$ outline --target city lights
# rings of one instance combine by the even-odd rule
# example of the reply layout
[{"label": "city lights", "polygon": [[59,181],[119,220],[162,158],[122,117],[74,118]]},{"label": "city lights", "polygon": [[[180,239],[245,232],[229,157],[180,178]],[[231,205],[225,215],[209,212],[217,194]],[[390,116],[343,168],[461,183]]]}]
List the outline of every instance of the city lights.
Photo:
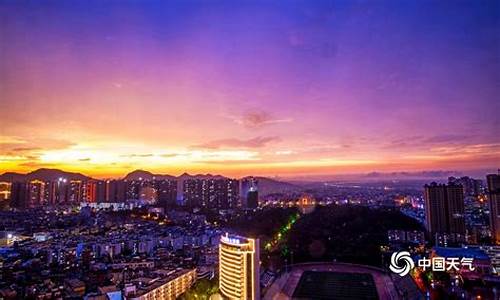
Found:
[{"label": "city lights", "polygon": [[226,297],[232,299],[260,299],[260,261],[259,240],[230,235],[227,233],[221,237],[221,243],[219,246],[219,284],[221,293]]},{"label": "city lights", "polygon": [[500,2],[493,0],[317,1],[291,0],[269,1],[197,0],[182,1],[3,0],[0,9],[0,300],[27,299],[196,300],[401,299],[500,299]]}]

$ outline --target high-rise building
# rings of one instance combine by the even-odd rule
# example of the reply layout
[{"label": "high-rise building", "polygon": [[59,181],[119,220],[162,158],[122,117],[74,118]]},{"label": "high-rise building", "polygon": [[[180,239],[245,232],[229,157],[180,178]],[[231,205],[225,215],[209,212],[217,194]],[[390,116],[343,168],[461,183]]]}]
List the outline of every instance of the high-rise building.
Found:
[{"label": "high-rise building", "polygon": [[127,199],[127,183],[123,180],[106,180],[105,183],[105,193],[104,197],[105,201],[103,202],[112,203],[122,203],[126,201]]},{"label": "high-rise building", "polygon": [[446,188],[447,192],[447,201],[448,205],[447,212],[447,217],[449,229],[449,233],[465,236],[466,231],[465,222],[465,215],[464,194],[462,186],[455,184],[449,184]]},{"label": "high-rise building", "polygon": [[97,203],[101,203],[106,201],[106,181],[102,180],[100,180],[96,182],[96,201]]},{"label": "high-rise building", "polygon": [[247,300],[260,299],[260,283],[259,279],[260,273],[260,263],[259,240],[233,235],[226,234],[221,237],[219,248],[219,288],[223,296],[229,299],[243,299]]},{"label": "high-rise building", "polygon": [[38,180],[33,180],[28,183],[28,192],[26,201],[25,206],[30,208],[35,207],[42,205],[44,201],[45,189],[45,182]]},{"label": "high-rise building", "polygon": [[31,180],[33,181],[21,182],[14,182],[11,186],[12,190],[11,195],[11,206],[17,208],[23,209],[36,207],[44,204],[45,194],[45,182],[38,180]]},{"label": "high-rise building", "polygon": [[127,187],[127,199],[131,199],[136,200],[140,198],[141,190],[144,187],[148,186],[149,182],[145,180],[139,179],[141,180],[133,180],[129,181],[125,180]]},{"label": "high-rise building", "polygon": [[189,207],[198,207],[202,206],[202,198],[204,198],[204,181],[200,179],[188,179],[183,181],[183,194],[184,204]]},{"label": "high-rise building", "polygon": [[57,182],[55,181],[45,181],[45,187],[44,204],[49,205],[54,205],[56,204]]},{"label": "high-rise building", "polygon": [[26,207],[27,203],[28,193],[29,195],[28,183],[26,182],[13,182],[11,186],[11,199],[10,206],[15,208],[19,208],[21,209]]},{"label": "high-rise building", "polygon": [[257,208],[258,206],[258,191],[256,190],[250,190],[247,192],[246,207],[249,208]]},{"label": "high-rise building", "polygon": [[118,203],[125,202],[126,202],[127,198],[127,191],[128,185],[127,187],[127,182],[123,180],[114,180],[115,188],[115,193],[114,198],[115,202],[120,202]]},{"label": "high-rise building", "polygon": [[85,191],[82,192],[84,195],[83,201],[90,203],[121,203],[127,201],[127,182],[123,180],[100,180],[98,181],[90,181],[86,182],[84,187]]},{"label": "high-rise building", "polygon": [[159,180],[153,180],[153,186],[157,192],[158,204],[165,208],[170,206],[175,206],[177,197],[177,181],[168,179],[163,179]]},{"label": "high-rise building", "polygon": [[[22,205],[24,207],[32,207],[46,205],[57,205],[78,204],[82,202],[93,203],[119,203],[127,201],[128,183],[124,180],[88,180],[68,180],[64,178],[60,178],[52,181],[47,181],[33,180],[24,182],[27,194],[20,199],[20,195],[21,182],[16,183],[16,191],[14,205]],[[9,184],[9,196],[12,188]]]},{"label": "high-rise building", "polygon": [[498,174],[491,174],[487,175],[488,196],[489,200],[490,214],[490,228],[492,235],[493,240],[496,244],[500,244],[500,170]]},{"label": "high-rise building", "polygon": [[234,208],[239,206],[239,184],[238,180],[234,179],[220,179],[216,181],[216,196],[215,207],[220,208]]},{"label": "high-rise building", "polygon": [[239,203],[239,185],[238,180],[232,179],[189,179],[184,180],[183,187],[184,200],[186,205],[192,207],[220,208],[223,209],[238,207]]},{"label": "high-rise building", "polygon": [[487,178],[488,192],[498,192],[500,189],[500,171],[499,169],[498,174],[490,174],[485,178]]},{"label": "high-rise building", "polygon": [[97,182],[92,180],[84,183],[83,195],[83,202],[90,203],[96,203],[97,201]]},{"label": "high-rise building", "polygon": [[57,178],[59,179],[52,184],[54,184],[55,192],[55,199],[54,204],[56,205],[65,204],[69,204],[70,186],[68,180],[65,178]]},{"label": "high-rise building", "polygon": [[69,185],[69,203],[76,204],[77,204],[83,201],[83,196],[85,183],[83,181],[79,180],[70,180]]},{"label": "high-rise building", "polygon": [[250,208],[256,208],[258,205],[258,181],[256,178],[252,177],[248,177],[241,180],[241,185],[240,194],[242,201],[242,203],[243,207]]},{"label": "high-rise building", "polygon": [[449,234],[454,235],[454,240],[459,241],[465,238],[464,204],[463,186],[452,183],[447,185],[434,183],[429,184],[431,185],[425,185],[425,191],[424,195],[425,199],[426,223],[427,229],[434,238],[438,234]]},{"label": "high-rise building", "polygon": [[438,185],[435,183],[425,186],[424,199],[425,197],[425,212],[426,226],[428,231],[433,235],[438,232],[447,232],[446,209],[445,210],[446,202],[446,190],[445,185]]},{"label": "high-rise building", "polygon": [[105,201],[103,202],[110,203],[115,203],[116,187],[115,180],[106,180],[105,183]]},{"label": "high-rise building", "polygon": [[448,177],[449,183],[454,183],[458,185],[462,185],[464,194],[466,196],[477,196],[483,192],[483,182],[480,180],[475,179],[467,176],[465,176],[458,178],[452,177]]}]

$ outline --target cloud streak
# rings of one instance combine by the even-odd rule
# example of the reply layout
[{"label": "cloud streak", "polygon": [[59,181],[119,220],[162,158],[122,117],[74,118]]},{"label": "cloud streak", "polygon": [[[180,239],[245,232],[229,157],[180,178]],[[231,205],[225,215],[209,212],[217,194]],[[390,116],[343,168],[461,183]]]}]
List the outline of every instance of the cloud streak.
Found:
[{"label": "cloud streak", "polygon": [[134,153],[130,154],[122,155],[122,157],[135,158],[142,158],[151,157],[155,156],[151,153],[139,154]]},{"label": "cloud streak", "polygon": [[265,111],[259,110],[254,111],[248,111],[238,118],[233,118],[234,122],[247,128],[253,129],[275,124],[292,122],[294,120],[291,118],[275,118],[269,113]]}]

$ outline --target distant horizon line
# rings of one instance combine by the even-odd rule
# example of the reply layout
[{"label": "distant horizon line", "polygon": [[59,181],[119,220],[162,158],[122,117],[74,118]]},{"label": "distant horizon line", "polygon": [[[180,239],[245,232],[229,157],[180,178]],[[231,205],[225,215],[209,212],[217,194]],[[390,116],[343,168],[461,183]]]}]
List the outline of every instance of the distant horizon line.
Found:
[{"label": "distant horizon line", "polygon": [[66,171],[65,169],[53,168],[38,168],[24,173],[13,171],[4,171],[0,176],[6,175],[10,173],[25,176],[40,170],[49,170],[77,174],[94,179],[99,179],[103,180],[108,179],[123,179],[132,173],[137,172],[143,172],[151,174],[151,176],[168,176],[178,178],[184,175],[193,176],[208,176],[241,179],[248,177],[263,177],[271,179],[282,179],[300,181],[347,180],[352,180],[361,179],[369,181],[384,180],[397,180],[442,179],[446,179],[451,176],[467,176],[475,178],[486,177],[487,174],[491,174],[500,173],[500,168],[464,170],[436,170],[398,171],[375,171],[355,173],[305,174],[285,175],[287,174],[265,175],[259,175],[229,176],[219,172],[213,173],[212,172],[202,173],[197,172],[193,173],[185,171],[176,176],[171,173],[156,173],[143,169],[135,169],[126,173],[122,176],[94,176],[78,171]]}]

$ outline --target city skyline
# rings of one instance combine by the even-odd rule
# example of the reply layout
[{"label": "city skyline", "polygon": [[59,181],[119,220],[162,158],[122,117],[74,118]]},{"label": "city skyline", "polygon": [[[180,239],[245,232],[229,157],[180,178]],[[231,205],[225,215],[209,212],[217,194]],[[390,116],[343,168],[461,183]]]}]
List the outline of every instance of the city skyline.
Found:
[{"label": "city skyline", "polygon": [[[36,180],[46,178],[44,177],[67,179],[67,177],[85,177],[91,180],[122,180],[130,176],[137,178],[141,177],[136,173],[144,173],[145,178],[181,178],[186,176],[196,178],[216,178],[221,177],[229,179],[264,178],[287,181],[287,180],[308,182],[335,181],[341,182],[346,181],[354,181],[365,182],[391,180],[412,180],[444,182],[453,177],[469,176],[483,180],[486,175],[500,172],[500,169],[489,168],[465,171],[451,170],[435,170],[388,172],[347,173],[329,174],[289,175],[274,175],[243,173],[234,175],[223,173],[216,173],[208,170],[204,173],[197,173],[185,171],[181,173],[167,173],[163,172],[155,173],[148,170],[140,169],[131,169],[121,173],[110,176],[95,176],[84,172],[72,171],[68,169],[46,168],[39,168],[22,172],[18,172],[8,171],[0,173],[0,177],[7,181],[15,180],[22,181]],[[60,173],[59,177],[53,177]]]},{"label": "city skyline", "polygon": [[5,25],[0,28],[0,108],[3,112],[0,135],[0,173],[12,171],[25,173],[40,168],[56,168],[100,178],[123,176],[134,169],[143,169],[156,173],[178,175],[182,173],[214,173],[237,177],[246,175],[313,176],[336,174],[437,170],[469,171],[476,170],[494,171],[500,164],[498,81],[500,66],[498,51],[500,37],[496,2],[437,2],[371,3],[305,2],[235,5],[225,1],[208,3],[111,3],[83,2],[69,4],[57,1],[47,5],[32,3],[0,3],[0,15]]}]

